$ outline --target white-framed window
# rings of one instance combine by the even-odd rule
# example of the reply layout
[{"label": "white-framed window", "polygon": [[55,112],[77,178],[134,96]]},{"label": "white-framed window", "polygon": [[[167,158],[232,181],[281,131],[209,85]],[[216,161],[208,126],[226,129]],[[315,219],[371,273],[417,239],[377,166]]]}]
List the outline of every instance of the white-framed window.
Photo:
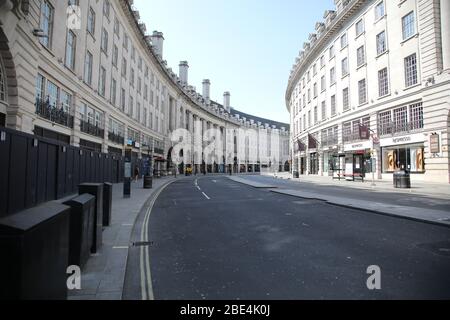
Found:
[{"label": "white-framed window", "polygon": [[361,79],[363,80],[358,81],[358,88],[359,100],[359,104],[361,105],[367,102],[367,92],[366,79]]},{"label": "white-framed window", "polygon": [[134,68],[131,68],[130,75],[130,83],[131,87],[133,87],[134,89],[135,79],[135,73]]},{"label": "white-framed window", "polygon": [[106,29],[104,28],[102,28],[101,43],[101,49],[106,55],[108,52],[108,47],[109,35]]},{"label": "white-framed window", "polygon": [[317,83],[314,83],[313,87],[313,91],[314,97],[315,98],[317,97],[318,93]]},{"label": "white-framed window", "polygon": [[117,83],[116,79],[112,78],[111,83],[111,92],[110,94],[111,98],[111,102],[113,106],[116,106],[117,87]]},{"label": "white-framed window", "polygon": [[322,101],[321,106],[322,120],[326,119],[326,101]]},{"label": "white-framed window", "polygon": [[120,32],[120,25],[119,21],[117,17],[115,17],[114,22],[114,32],[119,38]]},{"label": "white-framed window", "polygon": [[320,66],[321,68],[325,66],[325,57],[322,55],[320,58]]},{"label": "white-framed window", "polygon": [[133,119],[134,115],[134,99],[130,94],[129,99],[129,108],[128,113]]},{"label": "white-framed window", "polygon": [[336,80],[336,76],[335,67],[332,67],[330,70],[330,85],[331,85],[335,84]]},{"label": "white-framed window", "polygon": [[136,120],[139,122],[141,122],[141,104],[138,102],[137,101],[136,114],[137,112],[136,116]]},{"label": "white-framed window", "polygon": [[377,21],[383,17],[384,17],[385,13],[385,6],[384,1],[382,1],[376,5],[375,8],[375,21]]},{"label": "white-framed window", "polygon": [[336,114],[336,96],[334,95],[332,95],[330,101],[330,106],[331,116],[337,115]]},{"label": "white-framed window", "polygon": [[331,45],[330,49],[329,47],[329,59],[332,59],[335,55],[334,45]]},{"label": "white-framed window", "polygon": [[60,93],[60,103],[62,108],[66,113],[70,113],[71,108],[72,104],[72,95],[66,91],[65,90],[61,90]]},{"label": "white-framed window", "polygon": [[143,124],[146,128],[148,126],[147,113],[147,111],[148,113],[147,108],[144,107],[143,110]]},{"label": "white-framed window", "polygon": [[104,97],[105,96],[106,78],[106,69],[103,67],[100,68],[99,83],[99,94]]},{"label": "white-framed window", "polygon": [[110,14],[110,4],[109,0],[104,0],[103,7],[103,12],[104,16],[106,16],[109,20]]},{"label": "white-framed window", "polygon": [[389,85],[388,72],[387,68],[384,68],[378,71],[378,81],[379,93],[379,97],[381,97],[385,96],[389,94]]},{"label": "white-framed window", "polygon": [[41,4],[40,23],[40,28],[43,32],[44,36],[39,38],[40,43],[46,47],[50,49],[52,44],[53,30],[54,9],[53,6],[47,0],[43,0]]},{"label": "white-framed window", "polygon": [[93,62],[93,58],[92,54],[88,51],[86,53],[84,71],[84,80],[88,85],[92,85],[92,72]]},{"label": "white-framed window", "polygon": [[122,58],[122,62],[121,71],[122,76],[126,78],[127,76],[127,60],[124,58]]},{"label": "white-framed window", "polygon": [[365,53],[365,48],[366,47],[362,46],[357,49],[357,66],[359,67],[365,64],[366,60]]},{"label": "white-framed window", "polygon": [[128,44],[129,42],[128,35],[125,34],[123,40],[123,49],[124,47],[127,52],[128,50]]},{"label": "white-framed window", "polygon": [[322,92],[326,90],[326,82],[325,75],[321,77],[321,90]]},{"label": "white-framed window", "polygon": [[377,34],[376,38],[377,50],[377,55],[381,55],[383,53],[387,50],[386,39],[386,35],[385,31],[383,31],[378,34]]},{"label": "white-framed window", "polygon": [[313,75],[316,75],[317,73],[317,67],[315,63],[313,66]]},{"label": "white-framed window", "polygon": [[2,59],[0,56],[0,101],[6,102],[7,98],[6,91],[6,76],[3,67]]},{"label": "white-framed window", "polygon": [[126,92],[124,88],[122,88],[121,91],[121,109],[124,113],[125,112],[126,106]]},{"label": "white-framed window", "polygon": [[95,12],[93,8],[91,6],[89,9],[87,23],[87,31],[92,35],[96,34],[95,33]]},{"label": "white-framed window", "polygon": [[417,61],[416,54],[414,53],[404,59],[405,75],[405,86],[408,87],[412,86],[418,83],[418,78]]},{"label": "white-framed window", "polygon": [[117,68],[118,58],[118,49],[117,45],[114,45],[113,47],[112,64],[114,66]]},{"label": "white-framed window", "polygon": [[349,89],[348,87],[343,89],[343,109],[344,111],[349,109],[350,108],[349,99]]},{"label": "white-framed window", "polygon": [[415,23],[414,12],[412,11],[406,15],[402,18],[402,28],[403,40],[405,40],[411,37],[415,34]]},{"label": "white-framed window", "polygon": [[361,19],[357,22],[356,21],[355,27],[356,35],[357,37],[363,33],[365,29],[364,26],[364,21],[365,20]]},{"label": "white-framed window", "polygon": [[317,124],[318,120],[318,108],[316,105],[314,108],[314,124]]},{"label": "white-framed window", "polygon": [[66,44],[65,66],[74,71],[75,64],[76,48],[76,35],[70,30],[68,30],[67,35]]},{"label": "white-framed window", "polygon": [[348,76],[349,71],[348,58],[344,58],[341,62],[342,72],[342,77],[346,76],[347,74]]},{"label": "white-framed window", "polygon": [[341,49],[345,48],[348,44],[348,42],[347,33],[345,33],[340,37],[340,41]]}]

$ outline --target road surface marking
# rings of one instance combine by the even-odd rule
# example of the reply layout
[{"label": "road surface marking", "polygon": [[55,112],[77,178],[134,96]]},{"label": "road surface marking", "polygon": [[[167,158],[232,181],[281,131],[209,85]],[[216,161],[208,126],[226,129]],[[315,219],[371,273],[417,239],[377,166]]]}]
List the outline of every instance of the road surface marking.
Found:
[{"label": "road surface marking", "polygon": [[200,192],[201,190],[201,189],[198,185],[197,188]]},{"label": "road surface marking", "polygon": [[212,180],[213,183],[217,183],[217,180]]},{"label": "road surface marking", "polygon": [[[142,300],[154,300],[154,296],[152,284],[152,280],[150,268],[149,253],[149,247],[148,246],[144,247],[141,247],[140,254],[140,260],[141,282],[141,290]],[[156,201],[162,191],[174,181],[172,181],[160,188],[154,196],[145,215],[141,231],[141,242],[148,242],[148,225],[151,212]]]},{"label": "road surface marking", "polygon": [[117,246],[113,247],[113,249],[129,249],[129,247],[127,246]]},{"label": "road surface marking", "polygon": [[205,194],[207,193],[203,192],[202,193],[209,201],[210,199],[210,197],[207,197],[209,196]]}]

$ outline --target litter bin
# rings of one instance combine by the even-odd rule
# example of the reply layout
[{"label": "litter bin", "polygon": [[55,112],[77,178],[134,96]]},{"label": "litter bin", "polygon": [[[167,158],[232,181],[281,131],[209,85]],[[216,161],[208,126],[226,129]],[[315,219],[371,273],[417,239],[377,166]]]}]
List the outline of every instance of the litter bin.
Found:
[{"label": "litter bin", "polygon": [[398,171],[393,174],[394,186],[396,188],[400,188],[407,189],[411,188],[411,185],[410,174],[408,171],[404,170],[399,170],[401,171]]},{"label": "litter bin", "polygon": [[294,171],[293,173],[293,177],[295,178],[299,178],[299,172],[298,171]]},{"label": "litter bin", "polygon": [[149,175],[145,175],[144,178],[143,185],[144,189],[151,189],[152,187],[152,177]]}]

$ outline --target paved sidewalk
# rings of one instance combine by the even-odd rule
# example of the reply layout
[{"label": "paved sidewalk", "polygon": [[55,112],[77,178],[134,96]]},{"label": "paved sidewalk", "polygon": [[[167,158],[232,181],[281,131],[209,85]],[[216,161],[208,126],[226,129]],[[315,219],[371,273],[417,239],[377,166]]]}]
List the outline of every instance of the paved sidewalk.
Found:
[{"label": "paved sidewalk", "polygon": [[288,179],[295,182],[313,183],[314,184],[328,186],[341,186],[347,188],[361,189],[386,192],[406,193],[411,194],[425,195],[430,197],[441,198],[445,197],[450,199],[450,184],[433,183],[425,182],[412,182],[412,189],[400,189],[394,188],[392,180],[375,180],[375,186],[372,186],[372,180],[368,179],[363,182],[359,181],[348,181],[344,179],[340,180],[327,176],[300,176],[300,178],[293,178],[291,173],[283,172],[279,173],[263,174],[262,176],[274,177],[280,179]]},{"label": "paved sidewalk", "polygon": [[[277,184],[277,179],[272,177],[273,183],[277,188],[270,189],[271,192],[307,199],[323,200],[331,204],[360,210],[364,210],[386,215],[403,218],[450,227],[450,211],[435,210],[427,208],[399,205],[393,204],[388,202],[372,201],[366,199],[362,200],[356,196],[337,196],[320,192],[309,192],[299,186],[297,189],[295,183],[286,184],[282,183]],[[252,181],[251,177],[231,177],[229,179],[255,187],[255,183],[261,184],[261,182]]]},{"label": "paved sidewalk", "polygon": [[122,300],[122,295],[131,233],[136,219],[143,206],[155,191],[161,186],[174,180],[174,177],[166,177],[158,179],[153,179],[153,189],[143,189],[143,183],[142,179],[137,182],[132,182],[131,198],[127,199],[123,199],[123,184],[114,184],[113,189],[112,212],[112,219],[111,226],[104,228],[103,235],[103,245],[98,254],[92,255],[82,271],[81,282],[82,290],[69,291],[68,300]]}]

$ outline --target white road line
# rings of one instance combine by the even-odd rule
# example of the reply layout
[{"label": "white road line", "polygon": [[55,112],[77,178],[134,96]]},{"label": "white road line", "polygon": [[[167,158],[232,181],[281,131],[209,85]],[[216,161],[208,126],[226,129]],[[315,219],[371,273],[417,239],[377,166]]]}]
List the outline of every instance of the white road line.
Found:
[{"label": "white road line", "polygon": [[129,249],[129,247],[127,246],[114,246],[113,249]]},{"label": "white road line", "polygon": [[210,197],[207,197],[209,196],[204,193],[206,192],[202,192],[203,195],[209,200],[210,200]]},{"label": "white road line", "polygon": [[197,188],[200,192],[201,190],[201,189],[198,185]]}]

